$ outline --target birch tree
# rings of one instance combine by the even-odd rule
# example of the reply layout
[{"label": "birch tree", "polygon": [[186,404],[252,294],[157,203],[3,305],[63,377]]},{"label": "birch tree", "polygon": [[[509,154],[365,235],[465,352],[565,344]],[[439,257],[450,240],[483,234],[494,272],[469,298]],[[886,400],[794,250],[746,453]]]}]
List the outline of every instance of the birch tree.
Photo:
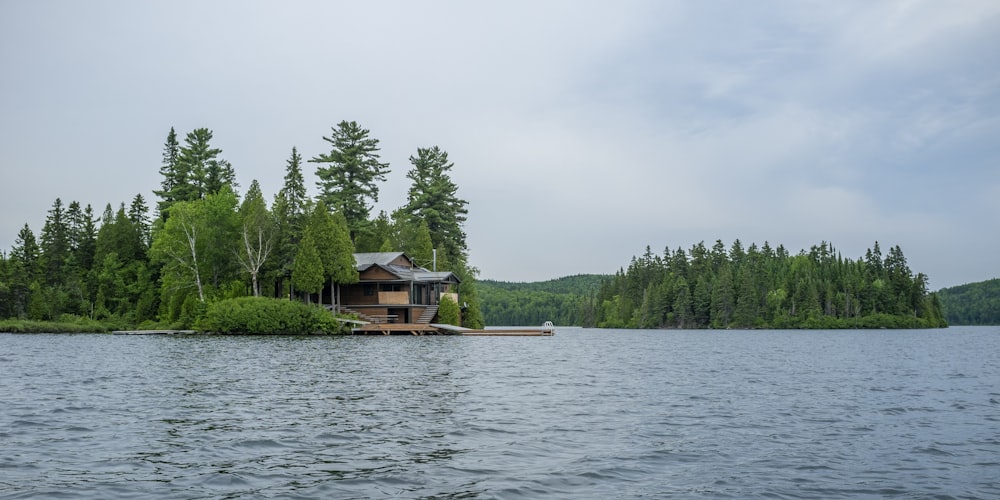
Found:
[{"label": "birch tree", "polygon": [[199,261],[203,245],[200,239],[204,222],[204,215],[201,201],[177,202],[171,206],[170,215],[162,229],[154,240],[151,250],[153,258],[163,263],[164,285],[172,284],[176,286],[192,286],[197,290],[199,301],[205,302],[202,265]]},{"label": "birch tree", "polygon": [[254,296],[260,296],[259,275],[274,247],[275,225],[272,215],[268,210],[261,191],[258,181],[254,179],[240,208],[239,215],[241,223],[241,239],[239,248],[237,252],[237,258],[242,268],[250,275]]}]

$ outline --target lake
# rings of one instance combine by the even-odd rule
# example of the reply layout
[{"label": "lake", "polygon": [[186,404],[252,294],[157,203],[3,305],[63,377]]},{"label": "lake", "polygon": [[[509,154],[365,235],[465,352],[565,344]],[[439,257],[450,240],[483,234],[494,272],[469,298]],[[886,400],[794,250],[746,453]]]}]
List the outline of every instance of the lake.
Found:
[{"label": "lake", "polygon": [[558,329],[554,337],[274,337],[35,335],[0,334],[0,497],[93,498],[660,498],[664,497],[771,498],[1000,498],[1000,327],[953,327],[945,330],[863,331],[661,331]]}]

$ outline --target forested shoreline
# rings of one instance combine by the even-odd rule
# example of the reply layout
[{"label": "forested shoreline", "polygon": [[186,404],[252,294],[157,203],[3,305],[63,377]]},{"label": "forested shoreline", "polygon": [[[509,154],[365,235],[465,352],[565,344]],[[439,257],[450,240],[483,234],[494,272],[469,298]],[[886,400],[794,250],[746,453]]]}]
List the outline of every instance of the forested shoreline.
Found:
[{"label": "forested shoreline", "polygon": [[[12,332],[37,328],[40,321],[84,331],[118,328],[162,328],[185,329],[220,321],[218,303],[254,315],[268,309],[302,317],[302,311],[275,308],[264,301],[237,301],[242,297],[294,299],[308,304],[334,300],[333,285],[357,282],[353,252],[404,251],[420,265],[429,265],[436,250],[438,269],[453,271],[462,281],[463,301],[468,304],[462,324],[478,329],[483,326],[476,286],[477,270],[469,265],[465,232],[467,202],[459,198],[449,172],[455,166],[440,147],[419,148],[411,158],[407,177],[412,182],[405,205],[390,213],[370,214],[390,166],[379,157],[379,141],[354,121],[341,121],[323,138],[329,151],[314,156],[317,196],[308,197],[302,156],[294,145],[284,165],[284,183],[269,205],[255,179],[241,196],[235,169],[212,144],[213,132],[201,127],[186,134],[182,143],[172,127],[164,143],[159,171],[162,178],[153,208],[142,194],[136,194],[129,203],[107,204],[98,216],[91,206],[56,198],[38,235],[25,223],[9,252],[0,252],[0,320],[0,327]],[[317,319],[316,328],[325,332],[337,327]],[[218,317],[205,319],[214,310]]]},{"label": "forested shoreline", "polygon": [[611,276],[590,274],[570,276],[541,282],[526,283],[508,282],[484,279],[478,282],[484,321],[491,325],[528,326],[538,326],[549,320],[558,325],[568,325],[583,326],[584,298],[595,294],[602,282]]},{"label": "forested shoreline", "polygon": [[927,275],[911,272],[900,246],[892,246],[883,257],[878,241],[859,259],[844,258],[830,243],[824,242],[793,255],[780,245],[774,249],[767,243],[745,247],[737,238],[728,249],[719,239],[710,249],[702,241],[686,251],[679,247],[675,250],[665,249],[662,255],[655,254],[649,249],[603,284],[595,296],[585,301],[582,324],[610,328],[925,328],[947,327],[938,297],[927,290]]},{"label": "forested shoreline", "polygon": [[942,289],[938,291],[946,320],[951,324],[960,325],[1000,325],[1000,279],[992,279],[985,281],[961,285]]},{"label": "forested shoreline", "polygon": [[859,259],[845,258],[826,241],[793,255],[780,245],[774,249],[767,243],[745,247],[738,239],[728,248],[718,239],[710,249],[702,241],[688,249],[666,250],[658,256],[649,248],[642,254],[612,276],[584,275],[538,283],[508,283],[486,280],[482,281],[483,311],[486,320],[502,324],[531,325],[550,320],[562,325],[609,328],[924,328],[947,327],[938,295],[927,292],[927,275],[910,271],[901,248],[893,245],[884,256],[878,242]]}]

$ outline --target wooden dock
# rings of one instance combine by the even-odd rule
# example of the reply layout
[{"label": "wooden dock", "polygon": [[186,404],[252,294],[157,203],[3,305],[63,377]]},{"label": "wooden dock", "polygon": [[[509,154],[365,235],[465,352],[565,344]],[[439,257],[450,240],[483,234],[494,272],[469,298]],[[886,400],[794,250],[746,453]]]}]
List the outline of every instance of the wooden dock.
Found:
[{"label": "wooden dock", "polygon": [[121,330],[119,331],[113,331],[112,334],[117,335],[186,335],[195,334],[196,330]]},{"label": "wooden dock", "polygon": [[357,335],[412,335],[416,336],[429,335],[491,336],[554,336],[554,327],[520,327],[489,329],[471,329],[452,325],[440,324],[394,323],[370,323],[354,329],[353,333]]}]

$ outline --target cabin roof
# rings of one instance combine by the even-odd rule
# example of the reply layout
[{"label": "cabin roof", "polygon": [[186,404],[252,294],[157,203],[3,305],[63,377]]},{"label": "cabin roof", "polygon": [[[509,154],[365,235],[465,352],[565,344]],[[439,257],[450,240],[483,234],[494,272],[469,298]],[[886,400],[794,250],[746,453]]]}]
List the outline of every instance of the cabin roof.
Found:
[{"label": "cabin roof", "polygon": [[[373,265],[388,266],[395,260],[401,256],[406,255],[402,252],[374,252],[372,253],[355,253],[354,256],[359,271],[369,268]],[[412,259],[407,256],[406,258],[412,263]]]},{"label": "cabin roof", "polygon": [[[393,274],[403,281],[420,282],[450,282],[461,283],[460,279],[453,272],[433,272],[415,264],[411,258],[402,252],[378,252],[374,253],[358,253],[354,254],[357,265],[357,269],[359,273],[369,269],[373,266],[377,266]],[[402,266],[395,263],[402,255],[412,266]]]}]

